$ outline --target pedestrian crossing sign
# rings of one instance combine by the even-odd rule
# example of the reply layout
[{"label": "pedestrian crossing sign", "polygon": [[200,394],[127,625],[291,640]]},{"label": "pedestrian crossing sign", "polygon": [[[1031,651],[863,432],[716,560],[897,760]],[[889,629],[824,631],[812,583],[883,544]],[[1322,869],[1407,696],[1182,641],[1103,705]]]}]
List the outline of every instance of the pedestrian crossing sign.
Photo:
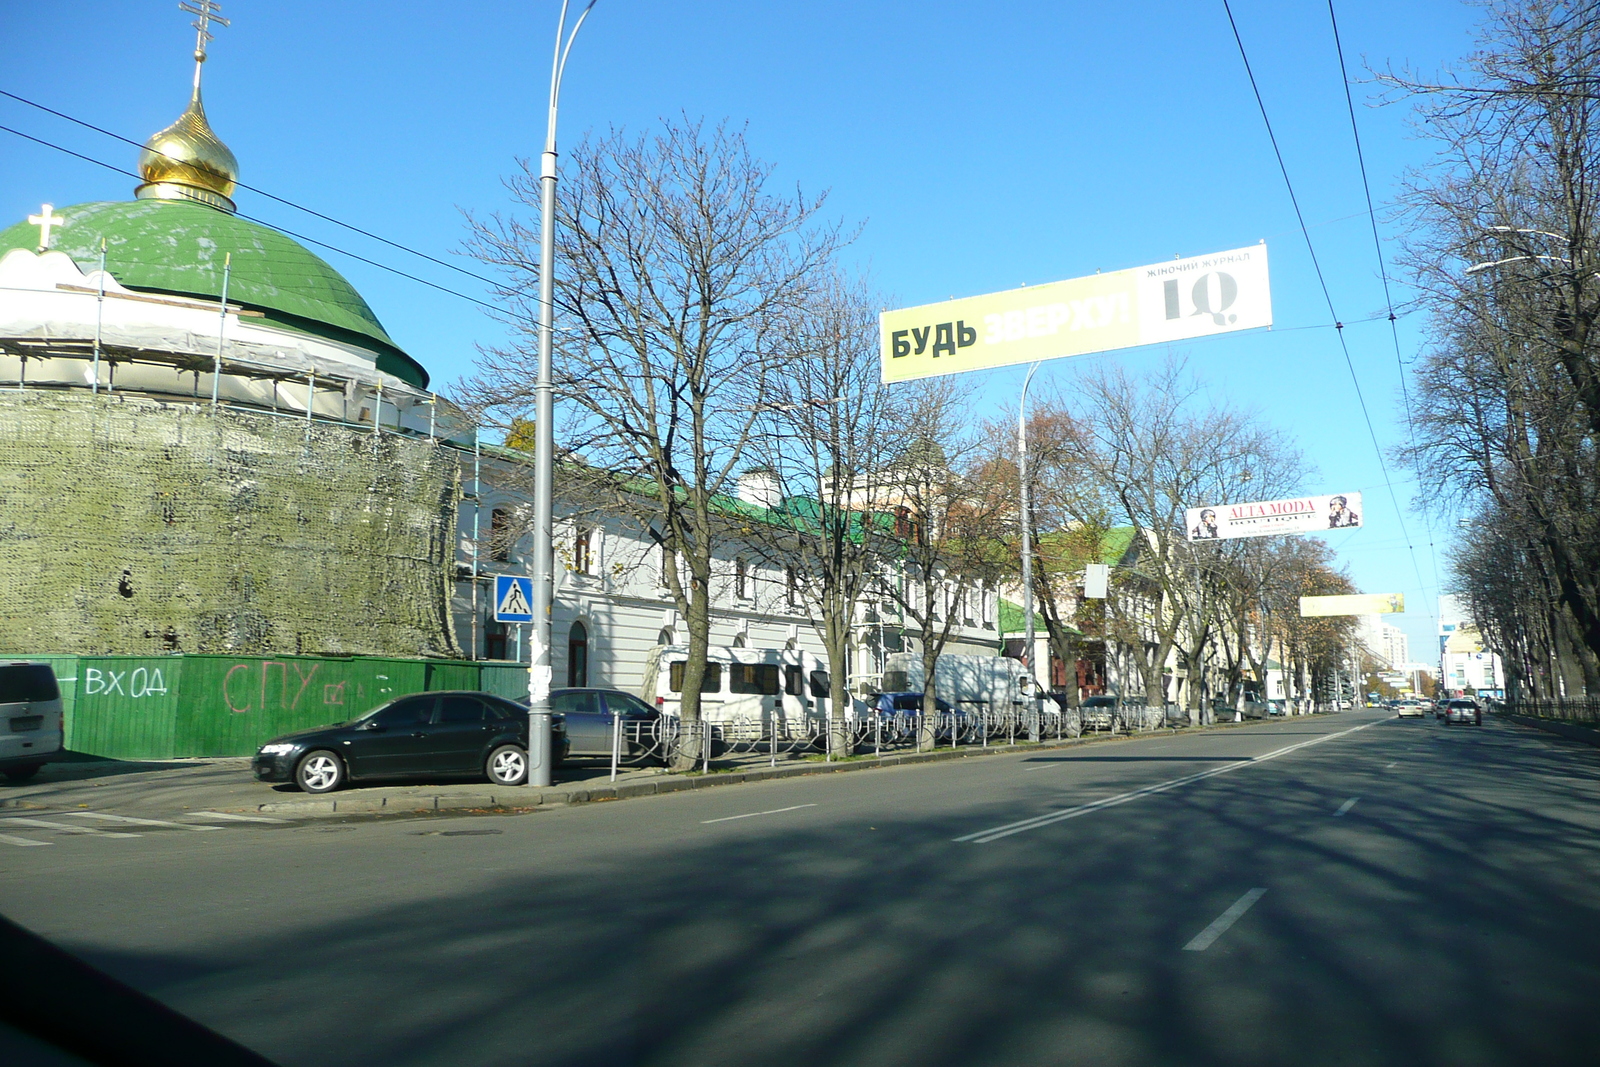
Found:
[{"label": "pedestrian crossing sign", "polygon": [[529,623],[533,621],[532,596],[532,579],[527,577],[495,575],[494,617],[497,622]]}]

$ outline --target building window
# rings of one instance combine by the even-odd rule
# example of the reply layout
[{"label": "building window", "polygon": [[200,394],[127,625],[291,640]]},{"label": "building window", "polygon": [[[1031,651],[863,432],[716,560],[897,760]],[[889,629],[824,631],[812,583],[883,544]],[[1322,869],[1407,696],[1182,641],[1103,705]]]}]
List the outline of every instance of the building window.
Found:
[{"label": "building window", "polygon": [[490,558],[495,561],[510,562],[512,558],[512,546],[514,539],[511,528],[511,516],[509,510],[497,508],[491,512],[490,533]]},{"label": "building window", "polygon": [[793,566],[786,568],[786,583],[785,604],[790,608],[796,607],[798,600],[798,582],[796,570]]},{"label": "building window", "polygon": [[748,577],[746,560],[741,557],[735,559],[735,597],[742,600],[748,597]]},{"label": "building window", "polygon": [[588,675],[587,670],[588,652],[587,629],[581,621],[575,621],[569,631],[567,685],[571,687],[583,687],[588,685]]},{"label": "building window", "polygon": [[592,532],[588,529],[579,529],[575,534],[573,546],[573,569],[576,573],[587,575],[592,573],[591,546],[591,536]]},{"label": "building window", "polygon": [[665,544],[660,546],[658,573],[658,584],[661,589],[670,589],[669,572],[673,558]]},{"label": "building window", "polygon": [[507,650],[507,625],[491,619],[486,621],[484,631],[484,655],[487,660],[508,660]]}]

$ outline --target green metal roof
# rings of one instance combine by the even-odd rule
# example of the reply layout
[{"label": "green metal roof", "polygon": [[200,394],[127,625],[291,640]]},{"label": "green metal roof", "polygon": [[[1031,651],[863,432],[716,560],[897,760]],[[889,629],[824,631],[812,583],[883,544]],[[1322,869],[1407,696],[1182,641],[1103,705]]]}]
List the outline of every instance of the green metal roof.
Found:
[{"label": "green metal roof", "polygon": [[[84,203],[54,210],[66,221],[52,231],[51,248],[69,255],[85,273],[98,268],[102,238],[105,242],[107,271],[129,289],[220,300],[225,256],[231,255],[228,301],[260,312],[271,324],[366,348],[375,354],[377,368],[423,389],[429,381],[425,369],[395,345],[361,295],[333,267],[295,241],[267,227],[204,205],[184,201],[151,199],[126,202]],[[0,232],[0,257],[15,248],[37,249],[39,227],[23,221]]]},{"label": "green metal roof", "polygon": [[[1000,597],[998,601],[998,629],[1002,638],[1010,634],[1024,634],[1026,630],[1026,621],[1023,606]],[[1043,615],[1035,605],[1035,629],[1037,637],[1045,635],[1046,631]],[[1071,633],[1083,636],[1083,631],[1069,625],[1064,628]]]}]

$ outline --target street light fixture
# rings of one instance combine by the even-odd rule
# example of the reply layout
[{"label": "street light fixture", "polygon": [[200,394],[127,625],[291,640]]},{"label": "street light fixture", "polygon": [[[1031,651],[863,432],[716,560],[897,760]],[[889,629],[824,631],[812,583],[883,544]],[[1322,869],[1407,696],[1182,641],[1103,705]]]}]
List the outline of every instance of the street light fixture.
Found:
[{"label": "street light fixture", "polygon": [[597,0],[590,0],[568,34],[566,28],[569,0],[563,0],[558,24],[552,68],[545,148],[541,157],[541,199],[540,292],[538,334],[538,369],[535,390],[535,444],[533,617],[530,654],[529,703],[528,786],[539,787],[552,785],[551,721],[550,696],[552,678],[550,629],[553,592],[553,372],[552,368],[554,240],[557,167],[556,138],[559,93],[565,66],[574,39]]}]

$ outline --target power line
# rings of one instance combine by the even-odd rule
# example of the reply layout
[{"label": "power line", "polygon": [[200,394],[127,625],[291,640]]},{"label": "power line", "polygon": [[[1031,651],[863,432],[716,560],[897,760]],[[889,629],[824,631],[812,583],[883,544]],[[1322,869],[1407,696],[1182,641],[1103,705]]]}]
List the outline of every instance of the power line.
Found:
[{"label": "power line", "polygon": [[[241,182],[235,182],[238,187],[386,245],[493,286],[499,283],[449,262],[383,237],[310,208]],[[0,88],[0,95],[136,148],[146,151],[146,146],[142,143]],[[157,151],[165,158],[180,162],[169,154]]]},{"label": "power line", "polygon": [[[531,317],[514,313],[507,308],[455,290],[345,249],[296,232],[241,212],[235,212],[236,217],[253,222],[295,239],[347,257],[405,279],[480,306],[498,315],[517,321],[529,323],[534,321]],[[75,151],[4,125],[0,125],[0,132],[5,132],[115,173],[139,180],[142,176],[126,169]],[[557,329],[558,333],[573,337],[584,336],[570,329]],[[490,284],[505,292],[505,287],[491,281]],[[528,299],[537,305],[539,297],[535,296]]]},{"label": "power line", "polygon": [[[1415,420],[1407,383],[1407,375],[1401,351],[1385,259],[1377,227],[1369,179],[1364,157],[1344,53],[1333,1],[1328,0],[1330,23],[1341,75],[1354,144],[1366,202],[1375,256],[1378,264],[1391,331],[1391,337],[1405,406],[1407,430],[1412,452],[1416,454]],[[1430,564],[1434,574],[1434,587],[1436,592],[1441,589],[1437,563],[1437,549],[1434,530],[1428,512],[1424,508],[1422,515],[1429,539]]]},{"label": "power line", "polygon": [[[1283,156],[1228,0],[1221,0],[1290,199],[1321,289],[1336,331],[1369,436],[1403,535],[1410,541],[1404,518],[1375,430],[1346,341],[1343,324],[1338,317],[1325,276],[1308,229]],[[1410,554],[1419,589],[1429,588],[1423,578],[1413,550]]]}]

